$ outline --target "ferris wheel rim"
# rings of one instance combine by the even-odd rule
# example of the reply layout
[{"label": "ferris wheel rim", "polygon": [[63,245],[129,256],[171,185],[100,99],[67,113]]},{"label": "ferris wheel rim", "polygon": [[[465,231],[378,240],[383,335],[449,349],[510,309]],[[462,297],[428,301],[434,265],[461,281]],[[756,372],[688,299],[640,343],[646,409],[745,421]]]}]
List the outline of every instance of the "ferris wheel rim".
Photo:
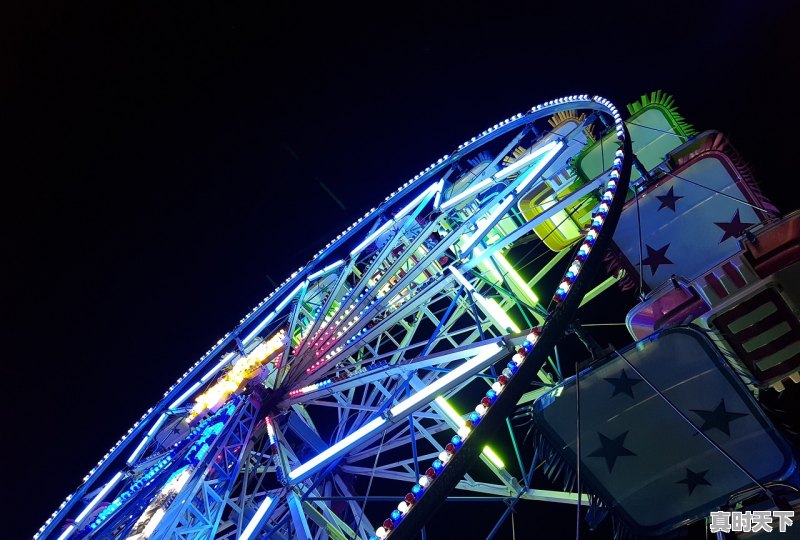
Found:
[{"label": "ferris wheel rim", "polygon": [[[535,107],[525,114],[519,114],[485,131],[477,137],[460,145],[452,155],[446,155],[437,163],[426,169],[388,197],[380,206],[367,214],[376,214],[378,210],[385,211],[392,205],[386,203],[397,204],[401,199],[401,192],[410,193],[412,189],[421,186],[425,180],[431,179],[447,165],[462,157],[476,148],[477,143],[485,144],[522,124],[529,123],[559,111],[578,107],[605,111],[605,105],[596,99],[585,96],[571,96]],[[167,392],[162,400],[155,408],[151,408],[129,432],[111,451],[106,459],[99,464],[95,472],[99,475],[102,471],[104,462],[114,454],[123,451],[130,441],[125,439],[135,439],[145,428],[154,426],[157,422],[156,409],[163,410],[166,404],[180,401],[175,397],[190,393],[192,388],[187,384],[192,374],[201,371],[209,365],[213,359],[240,335],[239,328],[234,332],[228,333],[202,358]],[[314,257],[310,263],[300,268],[254,309],[251,315],[242,320],[239,327],[246,322],[250,324],[269,308],[286,300],[286,293],[313,275],[314,263],[323,260],[347,239],[353,238],[362,227],[355,227],[359,223],[367,223],[362,219],[345,231],[333,242]],[[329,265],[322,270],[336,270]],[[229,360],[223,357],[218,366]]]}]

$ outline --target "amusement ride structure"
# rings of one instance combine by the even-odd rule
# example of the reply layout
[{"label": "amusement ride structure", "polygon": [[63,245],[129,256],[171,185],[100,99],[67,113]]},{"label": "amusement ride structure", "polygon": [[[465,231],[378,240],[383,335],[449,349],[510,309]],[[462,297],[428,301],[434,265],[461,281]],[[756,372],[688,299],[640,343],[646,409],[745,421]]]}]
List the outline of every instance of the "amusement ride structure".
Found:
[{"label": "amusement ride structure", "polygon": [[[800,214],[781,215],[757,188],[750,171],[720,132],[697,133],[678,113],[669,95],[655,92],[628,106],[626,117],[607,99],[580,94],[550,101],[495,124],[422,170],[336,237],[264,299],[183,374],[101,459],[38,531],[34,539],[132,538],[308,539],[413,538],[448,505],[498,501],[496,521],[470,534],[492,537],[515,510],[547,512],[545,504],[575,505],[592,527],[608,519],[619,536],[667,536],[719,509],[785,509],[797,504],[796,427],[784,403],[800,381],[800,273]],[[631,346],[602,348],[602,334],[576,319],[590,304],[614,302],[615,295],[633,299],[626,320]],[[583,345],[579,359],[559,354],[559,342],[577,337]]]}]

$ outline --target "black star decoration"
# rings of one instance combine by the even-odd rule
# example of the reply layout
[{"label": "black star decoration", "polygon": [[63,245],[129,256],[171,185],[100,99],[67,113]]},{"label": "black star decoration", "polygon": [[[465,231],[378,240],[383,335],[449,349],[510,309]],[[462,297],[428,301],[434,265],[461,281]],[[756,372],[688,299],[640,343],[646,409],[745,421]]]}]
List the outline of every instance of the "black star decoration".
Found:
[{"label": "black star decoration", "polygon": [[614,388],[611,398],[619,394],[625,394],[632,398],[635,398],[633,391],[633,386],[643,381],[641,379],[629,378],[625,370],[623,369],[619,377],[613,378],[604,378],[604,380],[610,383]]},{"label": "black star decoration", "polygon": [[723,242],[729,238],[737,238],[750,226],[754,225],[754,223],[741,222],[739,211],[737,208],[734,215],[729,223],[725,222],[715,222],[715,225],[724,231],[724,233],[719,243]]},{"label": "black star decoration", "polygon": [[598,431],[601,447],[589,454],[588,457],[604,457],[609,471],[611,473],[618,457],[625,456],[636,456],[635,453],[624,447],[624,443],[628,430],[613,439],[607,437]]},{"label": "black star decoration", "polygon": [[702,418],[703,423],[700,427],[701,432],[716,428],[730,437],[730,423],[737,419],[748,416],[746,413],[740,413],[728,412],[725,405],[724,399],[721,399],[719,405],[712,411],[698,410],[692,409],[690,410]]},{"label": "black star decoration", "polygon": [[670,208],[674,213],[676,210],[675,203],[684,196],[676,196],[674,193],[674,187],[671,186],[668,191],[666,195],[655,196],[661,203],[657,211],[666,208]]},{"label": "black star decoration", "polygon": [[699,472],[695,472],[687,468],[686,471],[686,477],[676,483],[682,483],[687,485],[690,496],[696,487],[700,485],[704,485],[711,486],[711,483],[705,479],[705,475],[710,471],[707,470]]},{"label": "black star decoration", "polygon": [[645,245],[648,256],[641,261],[642,265],[646,265],[650,266],[650,272],[654,275],[660,265],[665,264],[674,264],[671,260],[666,257],[666,253],[671,243],[668,243],[657,250],[646,244]]}]

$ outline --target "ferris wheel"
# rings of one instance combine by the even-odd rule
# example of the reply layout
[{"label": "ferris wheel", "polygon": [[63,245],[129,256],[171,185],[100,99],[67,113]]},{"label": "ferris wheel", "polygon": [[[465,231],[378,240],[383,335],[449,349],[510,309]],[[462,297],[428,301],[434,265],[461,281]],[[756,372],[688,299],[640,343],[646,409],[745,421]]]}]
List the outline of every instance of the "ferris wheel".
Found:
[{"label": "ferris wheel", "polygon": [[[587,495],[532,485],[539,458],[510,420],[516,411],[554,388],[564,377],[553,348],[581,305],[617,281],[615,276],[589,291],[624,205],[632,166],[630,139],[618,109],[605,98],[577,95],[550,101],[495,124],[422,170],[336,237],[264,299],[174,383],[89,472],[34,537],[63,540],[85,538],[378,538],[407,539],[419,533],[443,504],[459,504],[468,499],[507,501],[507,509],[483,534],[492,536],[520,499],[573,505],[588,502]],[[596,139],[596,128],[615,143],[605,149],[597,177],[577,182],[571,161]]]}]

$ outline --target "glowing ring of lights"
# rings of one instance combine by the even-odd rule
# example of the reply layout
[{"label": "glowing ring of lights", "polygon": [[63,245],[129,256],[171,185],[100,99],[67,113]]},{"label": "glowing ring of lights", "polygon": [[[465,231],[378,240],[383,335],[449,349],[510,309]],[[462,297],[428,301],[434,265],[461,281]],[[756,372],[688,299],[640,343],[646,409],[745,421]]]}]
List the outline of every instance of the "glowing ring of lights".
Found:
[{"label": "glowing ring of lights", "polygon": [[[570,320],[583,294],[587,276],[599,262],[598,257],[588,257],[592,251],[605,249],[616,224],[624,197],[616,194],[626,192],[630,171],[630,147],[618,112],[608,100],[582,95],[558,99],[535,107],[525,114],[514,115],[459,146],[453,154],[439,159],[387,197],[379,207],[373,209],[336,237],[305,266],[295,272],[251,311],[234,331],[227,333],[170,388],[156,407],[147,411],[86,477],[82,486],[61,505],[35,536],[54,533],[60,511],[70,512],[75,503],[97,488],[98,477],[109,465],[111,456],[116,456],[140,439],[139,445],[129,459],[129,463],[161,424],[165,410],[179,406],[229,362],[231,355],[217,356],[237,339],[249,344],[294,297],[297,290],[303,290],[315,277],[338,268],[343,261],[325,265],[325,257],[347,241],[351,241],[373,221],[368,218],[377,212],[382,212],[397,202],[398,197],[425,182],[431,183],[425,193],[433,194],[433,178],[456,161],[465,157],[478,146],[485,144],[510,131],[561,111],[580,108],[597,110],[612,116],[625,149],[615,162],[596,221],[584,240],[583,251],[565,274],[555,299],[559,304],[548,320],[541,335],[534,333],[512,359],[496,383],[498,390],[492,389],[476,408],[466,430],[462,429],[452,443],[452,451],[443,452],[419,482],[426,483],[427,493],[417,500],[401,502],[398,519],[392,515],[383,535],[402,538],[406,530],[413,533],[426,518],[425,506],[436,507],[437,493],[446,495],[481,449],[480,440],[487,438],[494,418],[506,418],[511,400],[497,397],[512,394],[515,388],[527,383],[562,327]],[[210,406],[221,406],[220,402],[241,389],[248,378],[244,376],[227,383],[226,387],[209,398],[197,412],[214,411]],[[253,355],[251,351],[239,369],[245,373],[262,365],[270,353]],[[338,380],[334,376],[297,389],[301,393],[325,389]],[[78,523],[61,535],[60,540],[85,529]],[[118,474],[101,489],[108,491],[112,489],[122,473]],[[91,510],[94,500],[84,511]],[[270,446],[277,446],[270,437]],[[267,420],[268,431],[273,425]]]}]

